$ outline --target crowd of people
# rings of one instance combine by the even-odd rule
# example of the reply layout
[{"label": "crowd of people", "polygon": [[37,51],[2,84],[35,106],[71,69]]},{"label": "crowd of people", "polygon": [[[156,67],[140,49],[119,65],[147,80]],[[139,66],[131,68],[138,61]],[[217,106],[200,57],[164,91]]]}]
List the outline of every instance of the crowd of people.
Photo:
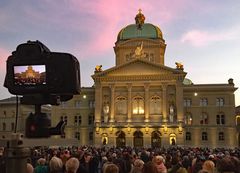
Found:
[{"label": "crowd of people", "polygon": [[107,147],[98,148],[90,146],[84,146],[80,147],[69,147],[65,148],[61,147],[53,148],[45,147],[31,148],[31,156],[28,161],[27,168],[27,173],[240,173],[240,148],[228,149],[219,148],[215,149],[203,148],[189,148],[177,147],[177,146],[169,148],[137,148],[127,147],[123,148]]}]

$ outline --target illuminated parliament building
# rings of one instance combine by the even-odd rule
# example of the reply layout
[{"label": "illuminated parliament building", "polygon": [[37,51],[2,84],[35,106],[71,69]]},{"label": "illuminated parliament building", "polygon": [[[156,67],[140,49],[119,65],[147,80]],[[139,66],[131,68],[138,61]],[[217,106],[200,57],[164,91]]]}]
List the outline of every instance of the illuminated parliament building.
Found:
[{"label": "illuminated parliament building", "polygon": [[[102,69],[102,65],[97,65],[92,76],[95,84],[91,87],[81,87],[81,95],[77,95],[71,100],[66,102],[62,102],[60,106],[52,106],[51,113],[53,127],[61,120],[66,121],[65,133],[60,137],[66,139],[66,145],[72,145],[67,143],[67,139],[75,139],[79,145],[111,146],[160,147],[169,147],[173,145],[191,147],[235,147],[240,145],[240,133],[237,129],[235,111],[235,97],[234,93],[237,89],[234,85],[233,79],[229,79],[225,84],[195,84],[190,80],[186,78],[186,73],[182,64],[178,63],[172,67],[165,66],[165,56],[166,44],[162,32],[158,26],[149,23],[145,23],[145,16],[139,11],[135,18],[135,24],[130,24],[120,30],[114,47],[115,57],[115,66],[105,70]],[[238,121],[240,124],[240,115]]]},{"label": "illuminated parliament building", "polygon": [[185,78],[186,73],[181,63],[176,63],[176,68],[169,67],[164,65],[166,44],[162,32],[159,27],[149,23],[145,23],[145,18],[141,11],[135,16],[135,24],[128,25],[119,31],[114,48],[115,56],[115,66],[106,70],[102,70],[100,65],[96,66],[95,71],[92,77],[94,81],[94,86],[83,88],[80,95],[58,107],[54,107],[52,111],[52,121],[56,124],[61,118],[67,122],[64,138],[77,138],[80,145],[91,144],[98,146],[106,145],[115,146],[154,147],[177,145],[182,146],[234,147],[239,145],[239,136],[237,132],[235,114],[235,98],[234,93],[237,88],[234,87],[233,79],[229,79],[225,84],[193,84],[190,79]]}]

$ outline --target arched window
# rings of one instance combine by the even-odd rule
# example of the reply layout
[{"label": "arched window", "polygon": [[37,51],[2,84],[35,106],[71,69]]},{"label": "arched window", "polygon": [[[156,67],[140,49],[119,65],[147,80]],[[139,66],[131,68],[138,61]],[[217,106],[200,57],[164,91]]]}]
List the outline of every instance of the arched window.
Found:
[{"label": "arched window", "polygon": [[192,125],[192,119],[193,121],[191,113],[187,112],[185,115],[185,119],[184,117],[185,123],[187,125]]},{"label": "arched window", "polygon": [[158,131],[153,131],[151,135],[151,143],[153,148],[160,147],[161,147],[161,133]]},{"label": "arched window", "polygon": [[120,114],[119,115],[123,114],[123,115],[127,114],[127,99],[125,97],[119,96],[121,97],[117,97],[116,102],[115,106],[116,104],[116,114]]},{"label": "arched window", "polygon": [[116,146],[119,147],[125,147],[126,143],[126,139],[125,136],[126,136],[124,132],[123,131],[120,131],[116,132],[116,137],[117,135],[116,140]]},{"label": "arched window", "polygon": [[143,133],[140,131],[135,131],[133,135],[134,135],[134,147],[143,147]]},{"label": "arched window", "polygon": [[200,124],[208,124],[208,117],[207,113],[203,112],[202,113],[200,119]]},{"label": "arched window", "polygon": [[132,108],[133,112],[133,114],[144,114],[144,100],[141,96],[137,96],[133,98]]},{"label": "arched window", "polygon": [[108,143],[108,135],[105,133],[104,133],[100,136],[102,136],[102,139],[101,140],[103,145],[107,145]]},{"label": "arched window", "polygon": [[159,96],[152,96],[150,102],[150,114],[161,114],[161,100]]},{"label": "arched window", "polygon": [[171,133],[169,137],[170,146],[171,145],[176,145],[176,141],[177,143],[176,138],[176,134],[172,133]]}]

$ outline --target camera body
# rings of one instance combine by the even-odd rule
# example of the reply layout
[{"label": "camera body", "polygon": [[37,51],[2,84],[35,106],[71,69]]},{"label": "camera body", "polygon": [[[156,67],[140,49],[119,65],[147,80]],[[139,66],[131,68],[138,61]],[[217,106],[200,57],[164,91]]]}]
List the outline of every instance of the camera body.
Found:
[{"label": "camera body", "polygon": [[44,95],[72,95],[80,93],[80,69],[78,60],[72,55],[67,53],[52,52],[44,45],[38,41],[29,41],[26,43],[20,44],[12,54],[12,55],[8,57],[7,64],[7,71],[4,86],[8,88],[9,92],[16,95],[29,95],[41,93],[39,94]]},{"label": "camera body", "polygon": [[40,138],[49,137],[52,135],[59,135],[63,134],[65,123],[64,121],[60,121],[55,127],[51,127],[51,121],[48,115],[41,112],[41,105],[45,104],[58,105],[62,101],[67,101],[71,99],[73,95],[80,94],[80,68],[78,60],[72,55],[67,53],[51,52],[45,45],[38,41],[29,41],[26,43],[20,44],[12,54],[7,58],[7,71],[4,84],[11,94],[18,95],[22,95],[21,100],[21,104],[35,105],[35,113],[31,113],[26,120],[25,135],[29,138]]}]

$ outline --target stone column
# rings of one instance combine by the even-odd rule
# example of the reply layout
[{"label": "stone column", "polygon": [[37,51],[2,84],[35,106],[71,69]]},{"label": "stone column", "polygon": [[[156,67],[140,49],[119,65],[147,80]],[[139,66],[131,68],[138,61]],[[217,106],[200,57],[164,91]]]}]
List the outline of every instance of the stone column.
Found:
[{"label": "stone column", "polygon": [[128,91],[128,95],[127,110],[128,110],[127,115],[127,122],[131,122],[132,120],[131,121],[132,115],[132,85],[130,84],[128,84],[128,89],[127,87]]},{"label": "stone column", "polygon": [[145,122],[149,122],[149,84],[146,84],[144,85],[145,89],[145,112],[144,110],[145,114]]},{"label": "stone column", "polygon": [[176,102],[177,114],[177,118],[178,122],[182,123],[183,121],[183,117],[184,119],[183,114],[183,87],[181,82],[178,82],[178,84],[176,84]]},{"label": "stone column", "polygon": [[114,117],[115,113],[114,109],[115,111],[115,86],[113,85],[110,86],[111,92],[111,106],[110,111],[111,109],[110,114],[110,121],[108,122],[114,122]]},{"label": "stone column", "polygon": [[102,103],[102,88],[100,84],[101,83],[95,83],[95,123],[100,123],[101,121]]},{"label": "stone column", "polygon": [[167,85],[163,84],[162,87],[162,106],[163,118],[163,122],[167,122]]}]

